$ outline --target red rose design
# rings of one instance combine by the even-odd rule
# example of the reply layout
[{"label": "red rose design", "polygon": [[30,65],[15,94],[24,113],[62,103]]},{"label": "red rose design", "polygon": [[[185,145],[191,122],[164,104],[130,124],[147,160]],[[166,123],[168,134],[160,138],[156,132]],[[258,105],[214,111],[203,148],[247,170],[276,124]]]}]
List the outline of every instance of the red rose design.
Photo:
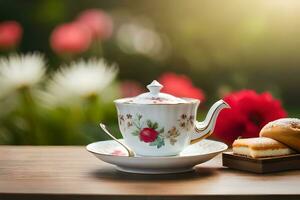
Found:
[{"label": "red rose design", "polygon": [[174,73],[164,73],[159,79],[159,82],[163,85],[162,92],[168,93],[178,97],[186,97],[199,99],[200,101],[204,101],[205,99],[205,95],[203,91],[199,88],[196,88],[192,83],[192,82],[187,76],[183,75],[178,75]]},{"label": "red rose design", "polygon": [[7,21],[0,23],[0,48],[4,49],[8,49],[16,47],[21,39],[23,31],[22,27],[21,26],[18,22],[14,21]]},{"label": "red rose design", "polygon": [[149,143],[155,141],[158,136],[159,133],[155,130],[151,128],[143,128],[140,133],[139,136],[140,140],[144,142]]},{"label": "red rose design", "polygon": [[244,138],[253,137],[257,137],[262,127],[269,122],[281,118],[288,116],[286,112],[282,107],[280,101],[273,98],[271,94],[267,92],[259,94],[252,90],[244,90],[227,95],[224,99],[231,107],[231,109],[227,109],[221,112],[218,118],[216,123],[216,127],[214,133],[216,137],[224,141],[228,144],[232,144],[233,141],[240,136]]}]

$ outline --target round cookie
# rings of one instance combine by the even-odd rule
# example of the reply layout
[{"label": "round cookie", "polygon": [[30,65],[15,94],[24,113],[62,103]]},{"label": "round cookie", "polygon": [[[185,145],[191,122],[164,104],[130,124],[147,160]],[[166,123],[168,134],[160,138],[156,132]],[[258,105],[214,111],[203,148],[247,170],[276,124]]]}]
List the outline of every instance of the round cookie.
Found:
[{"label": "round cookie", "polygon": [[300,119],[294,118],[283,118],[270,122],[263,127],[260,132],[260,137],[266,137],[271,138],[280,142],[299,152],[300,152]]}]

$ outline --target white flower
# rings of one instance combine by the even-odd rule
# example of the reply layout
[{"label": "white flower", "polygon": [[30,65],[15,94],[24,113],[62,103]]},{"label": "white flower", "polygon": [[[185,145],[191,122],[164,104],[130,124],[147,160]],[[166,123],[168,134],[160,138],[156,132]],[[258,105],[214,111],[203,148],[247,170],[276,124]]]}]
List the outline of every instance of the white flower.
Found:
[{"label": "white flower", "polygon": [[112,82],[115,77],[117,73],[117,68],[114,66],[108,66],[106,62],[102,59],[91,59],[87,61],[80,61],[71,63],[69,66],[66,66],[54,74],[48,85],[46,94],[44,94],[44,99],[47,98],[47,102],[52,104],[63,103],[72,103],[72,101],[77,100],[74,98],[85,98],[91,96],[100,94],[102,90],[108,86]]},{"label": "white flower", "polygon": [[4,57],[0,58],[0,87],[1,93],[3,93],[25,87],[31,87],[41,81],[44,76],[46,71],[44,58],[41,54],[37,53],[30,54],[12,55],[7,58]]}]

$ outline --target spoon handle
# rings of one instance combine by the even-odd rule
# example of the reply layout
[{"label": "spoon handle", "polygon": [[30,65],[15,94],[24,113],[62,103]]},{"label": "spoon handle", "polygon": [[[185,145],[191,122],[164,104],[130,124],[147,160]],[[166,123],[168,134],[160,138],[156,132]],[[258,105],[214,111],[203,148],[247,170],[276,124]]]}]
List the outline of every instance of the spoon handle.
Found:
[{"label": "spoon handle", "polygon": [[129,158],[130,157],[134,157],[135,155],[134,153],[128,146],[121,142],[116,138],[109,132],[104,124],[100,123],[100,126],[104,132],[108,135],[114,140],[118,143],[125,148],[128,153]]}]

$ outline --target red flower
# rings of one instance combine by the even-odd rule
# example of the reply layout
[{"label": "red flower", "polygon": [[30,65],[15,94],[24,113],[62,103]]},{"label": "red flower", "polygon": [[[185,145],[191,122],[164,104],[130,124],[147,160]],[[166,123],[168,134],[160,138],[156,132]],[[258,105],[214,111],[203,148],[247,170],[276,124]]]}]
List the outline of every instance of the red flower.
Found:
[{"label": "red flower", "polygon": [[0,24],[0,48],[4,49],[8,49],[16,47],[21,39],[23,31],[21,26],[18,22],[14,21],[6,21],[1,23]]},{"label": "red flower", "polygon": [[174,73],[169,72],[162,75],[159,79],[160,83],[164,86],[162,90],[163,92],[171,94],[175,96],[182,97],[186,97],[199,99],[200,101],[204,101],[205,99],[205,95],[203,91],[199,88],[196,88],[192,83],[192,82],[187,76],[183,75],[178,75]]},{"label": "red flower", "polygon": [[113,23],[111,17],[108,15],[103,11],[95,9],[90,9],[83,11],[79,16],[77,21],[86,25],[91,30],[93,38],[106,39],[110,37],[112,33],[113,27]]},{"label": "red flower", "polygon": [[216,137],[224,141],[229,144],[232,144],[233,141],[240,136],[245,138],[252,137],[258,137],[260,130],[263,126],[269,122],[277,119],[282,118],[287,116],[287,114],[281,105],[280,101],[273,98],[271,94],[267,92],[259,94],[252,90],[244,90],[227,95],[224,99],[231,107],[231,109],[227,109],[221,112],[218,118],[216,123],[216,127],[214,133]]},{"label": "red flower", "polygon": [[52,48],[56,53],[61,54],[72,54],[81,53],[87,50],[88,49],[91,42],[91,34],[88,28],[85,26],[81,24],[77,23],[66,23],[68,24],[63,24],[55,28],[51,35],[50,42]]},{"label": "red flower", "polygon": [[122,98],[123,97],[131,97],[136,96],[144,92],[144,89],[141,84],[135,81],[129,80],[125,80],[127,81],[122,81],[120,85],[120,90]]},{"label": "red flower", "polygon": [[155,130],[151,128],[143,128],[140,133],[139,136],[140,140],[145,142],[148,143],[155,141],[158,136],[159,133]]}]

